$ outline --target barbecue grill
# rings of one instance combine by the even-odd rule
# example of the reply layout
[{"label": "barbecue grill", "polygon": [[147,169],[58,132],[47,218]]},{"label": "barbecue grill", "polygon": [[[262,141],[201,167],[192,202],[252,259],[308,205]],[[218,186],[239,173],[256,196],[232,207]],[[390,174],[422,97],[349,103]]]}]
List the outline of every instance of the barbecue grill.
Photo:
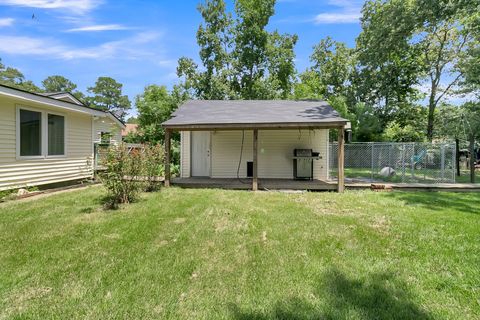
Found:
[{"label": "barbecue grill", "polygon": [[313,180],[313,160],[317,160],[321,158],[317,152],[313,152],[312,149],[294,149],[293,166],[294,178],[301,180]]}]

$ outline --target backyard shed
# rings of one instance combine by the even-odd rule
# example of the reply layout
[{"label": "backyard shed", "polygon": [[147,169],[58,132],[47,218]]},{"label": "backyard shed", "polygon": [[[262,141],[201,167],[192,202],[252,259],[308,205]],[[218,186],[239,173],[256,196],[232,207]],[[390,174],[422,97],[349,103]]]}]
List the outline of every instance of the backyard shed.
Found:
[{"label": "backyard shed", "polygon": [[[172,131],[179,131],[181,136],[180,151],[180,176],[171,183],[188,186],[213,186],[224,187],[249,185],[253,191],[260,187],[280,189],[288,188],[299,189],[338,189],[341,193],[344,188],[343,159],[344,131],[348,121],[340,116],[330,105],[322,101],[254,100],[190,100],[181,105],[167,122],[162,124],[165,130],[165,185],[170,185],[170,141]],[[334,183],[329,177],[329,132],[332,128],[339,131],[338,167],[338,179]]]}]

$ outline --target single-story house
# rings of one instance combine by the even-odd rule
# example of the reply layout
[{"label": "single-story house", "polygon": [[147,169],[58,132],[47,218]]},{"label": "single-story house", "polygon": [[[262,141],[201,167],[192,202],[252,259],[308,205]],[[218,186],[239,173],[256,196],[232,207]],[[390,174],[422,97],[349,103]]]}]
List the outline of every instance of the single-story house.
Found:
[{"label": "single-story house", "polygon": [[121,142],[121,134],[124,124],[111,113],[88,107],[69,93],[33,93],[6,86],[0,84],[0,190],[50,184],[93,177],[94,165],[94,145],[101,142],[108,143],[114,143]]},{"label": "single-story house", "polygon": [[[165,183],[167,187],[171,183],[184,186],[247,187],[256,190],[260,188],[284,189],[338,189],[341,193],[344,188],[344,170],[343,166],[344,134],[348,121],[340,116],[328,103],[321,101],[251,100],[217,101],[203,100],[190,100],[181,105],[173,114],[172,118],[162,124],[165,131]],[[329,132],[332,128],[339,131],[338,178],[333,183],[329,173]],[[180,177],[170,180],[170,141],[172,131],[179,131],[181,139],[180,146]]]}]

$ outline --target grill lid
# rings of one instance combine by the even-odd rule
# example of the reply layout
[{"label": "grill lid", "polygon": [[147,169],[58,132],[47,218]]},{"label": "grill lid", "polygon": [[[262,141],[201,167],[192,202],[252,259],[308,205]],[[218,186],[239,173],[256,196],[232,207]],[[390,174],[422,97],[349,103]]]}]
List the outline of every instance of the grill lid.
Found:
[{"label": "grill lid", "polygon": [[295,149],[294,151],[294,155],[298,157],[311,157],[312,155],[312,149]]}]

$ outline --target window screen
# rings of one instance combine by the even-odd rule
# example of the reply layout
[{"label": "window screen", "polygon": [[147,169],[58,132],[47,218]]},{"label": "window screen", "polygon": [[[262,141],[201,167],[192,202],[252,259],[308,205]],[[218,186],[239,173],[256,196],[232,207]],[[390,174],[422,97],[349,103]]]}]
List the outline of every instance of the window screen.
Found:
[{"label": "window screen", "polygon": [[48,155],[64,155],[65,149],[64,151],[65,143],[65,121],[63,116],[56,115],[52,114],[48,114]]},{"label": "window screen", "polygon": [[21,108],[20,113],[20,156],[37,156],[41,155],[41,113],[27,110],[22,110]]}]

